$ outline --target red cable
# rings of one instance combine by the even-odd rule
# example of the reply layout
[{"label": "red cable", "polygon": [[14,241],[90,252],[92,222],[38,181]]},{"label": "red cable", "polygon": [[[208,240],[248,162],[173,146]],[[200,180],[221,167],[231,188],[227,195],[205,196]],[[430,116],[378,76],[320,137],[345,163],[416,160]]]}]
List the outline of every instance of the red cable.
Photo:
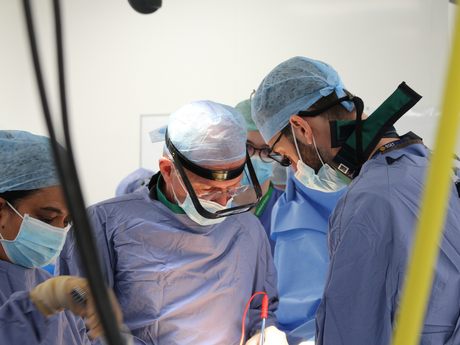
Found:
[{"label": "red cable", "polygon": [[267,318],[268,310],[268,306],[269,300],[267,294],[264,292],[258,292],[253,295],[252,296],[248,302],[245,309],[242,324],[242,334],[240,342],[240,345],[244,345],[243,344],[245,333],[245,320],[246,314],[251,302],[254,297],[260,294],[264,295],[263,299],[262,304],[261,318]]},{"label": "red cable", "polygon": [[268,309],[269,300],[267,295],[264,292],[263,302],[262,300],[262,305],[261,318],[263,318],[267,319]]}]

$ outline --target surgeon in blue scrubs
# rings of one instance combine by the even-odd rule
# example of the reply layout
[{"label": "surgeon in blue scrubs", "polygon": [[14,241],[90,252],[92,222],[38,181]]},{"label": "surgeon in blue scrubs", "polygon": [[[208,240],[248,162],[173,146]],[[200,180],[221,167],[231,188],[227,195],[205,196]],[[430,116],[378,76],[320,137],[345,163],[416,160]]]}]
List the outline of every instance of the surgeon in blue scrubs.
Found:
[{"label": "surgeon in blue scrubs", "polygon": [[122,180],[117,187],[115,195],[118,196],[131,193],[142,187],[146,187],[149,182],[151,177],[155,174],[154,171],[147,169],[141,167],[131,173]]},{"label": "surgeon in blue scrubs", "polygon": [[[232,204],[233,198],[247,189],[247,185],[240,185],[246,163],[246,126],[243,116],[234,108],[211,101],[197,101],[186,105],[171,114],[167,127],[151,132],[152,141],[165,140],[164,156],[158,161],[160,170],[150,181],[148,188],[142,188],[132,193],[101,202],[88,209],[90,221],[94,230],[108,285],[114,290],[124,314],[124,321],[136,338],[148,344],[238,344],[242,333],[241,325],[245,308],[253,294],[260,291],[267,294],[269,302],[265,333],[266,344],[286,344],[285,334],[277,329],[277,321],[274,312],[278,305],[277,278],[268,240],[264,230],[257,218],[247,211],[249,206]],[[75,247],[74,233],[71,228],[63,250],[55,265],[60,274],[84,275]],[[258,344],[261,327],[261,296],[256,296],[250,304],[246,318],[245,333],[248,344]]]},{"label": "surgeon in blue scrubs", "polygon": [[[262,189],[262,198],[257,207],[250,211],[259,219],[265,230],[270,243],[271,252],[274,256],[275,241],[271,237],[271,228],[272,210],[276,202],[285,191],[275,186],[272,181],[274,167],[279,164],[274,160],[268,156],[269,151],[269,147],[264,141],[252,119],[251,110],[251,100],[247,99],[237,104],[235,108],[243,115],[247,126],[247,142],[246,146],[256,173],[258,179]],[[243,185],[247,184],[250,186],[248,190],[237,196],[234,199],[237,204],[245,204],[256,201],[252,183],[248,177],[248,172],[246,168],[241,184]]]},{"label": "surgeon in blue scrubs", "polygon": [[329,262],[326,237],[329,216],[346,189],[343,185],[337,190],[327,190],[321,189],[311,180],[302,182],[295,175],[288,179],[285,192],[274,206],[272,220],[272,237],[276,242],[274,259],[278,274],[278,289],[280,296],[280,303],[276,313],[279,323],[279,328],[287,333],[287,337],[290,344],[296,344],[313,338],[315,333],[315,314],[322,297]]},{"label": "surgeon in blue scrubs", "polygon": [[[330,260],[323,295],[316,314],[316,344],[330,344],[389,344],[397,324],[398,305],[405,279],[407,259],[413,242],[413,232],[417,218],[430,152],[419,138],[410,134],[401,137],[388,131],[377,143],[370,155],[364,159],[360,172],[351,182],[344,195],[340,198],[329,219],[327,242]],[[338,174],[328,166],[341,147],[332,148],[330,120],[356,120],[356,110],[336,71],[327,63],[302,57],[296,57],[279,64],[263,80],[253,99],[252,106],[253,118],[265,140],[273,150],[291,161],[299,181],[311,181],[324,187],[339,186]],[[458,168],[452,181],[447,215],[437,264],[435,268],[433,287],[427,307],[420,343],[425,345],[444,344],[458,344],[460,340],[460,211]],[[312,220],[305,213],[305,223]],[[333,104],[339,97],[344,100]]]},{"label": "surgeon in blue scrubs", "polygon": [[[313,144],[309,147],[294,138],[295,133],[289,119],[305,108],[312,99],[308,97],[293,106],[286,106],[282,103],[268,105],[272,107],[278,107],[277,126],[281,128],[281,134],[274,137],[288,138],[295,143],[295,151],[284,159],[275,158],[285,165],[292,164],[296,171],[290,167],[285,191],[273,208],[271,237],[276,242],[274,258],[278,274],[278,288],[280,296],[280,304],[276,312],[280,329],[286,332],[289,343],[295,345],[315,337],[315,314],[322,297],[329,261],[326,235],[329,217],[339,199],[346,192],[346,185],[325,162],[326,157],[323,150],[317,146],[324,140],[313,134],[310,138]],[[263,82],[254,96],[253,107],[260,105],[263,92],[269,93],[276,85],[267,85]],[[265,125],[259,130],[267,144],[276,133]],[[331,87],[328,83],[327,76],[322,74],[320,87],[327,89]],[[258,123],[260,110],[257,106],[254,119]],[[340,91],[345,88],[340,79],[336,82]]]},{"label": "surgeon in blue scrubs", "polygon": [[[95,338],[102,333],[102,328],[94,311],[94,305],[85,279],[66,276],[53,278],[50,273],[42,269],[58,255],[63,246],[70,223],[70,217],[61,188],[51,151],[50,140],[46,137],[35,135],[24,131],[2,130],[0,136],[0,344],[61,344],[65,345],[84,344],[88,345],[92,342],[87,335],[82,317],[73,315],[70,311],[89,318],[87,325],[91,328],[96,327],[90,335]],[[86,310],[81,308],[73,302],[68,293],[77,286],[86,291],[88,297]],[[121,322],[121,312],[115,302],[114,308]]]}]

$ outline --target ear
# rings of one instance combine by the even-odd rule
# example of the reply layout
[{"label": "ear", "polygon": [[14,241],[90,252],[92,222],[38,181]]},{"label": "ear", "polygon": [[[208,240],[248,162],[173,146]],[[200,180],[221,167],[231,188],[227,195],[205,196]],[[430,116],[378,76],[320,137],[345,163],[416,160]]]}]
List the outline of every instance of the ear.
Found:
[{"label": "ear", "polygon": [[311,145],[313,144],[313,135],[311,127],[305,119],[297,115],[295,115],[290,117],[290,122],[293,128],[291,129],[295,131],[295,135],[297,139],[301,139],[301,137],[304,137],[308,144]]},{"label": "ear", "polygon": [[9,205],[8,205],[6,200],[0,197],[0,217],[2,212],[9,209]]},{"label": "ear", "polygon": [[173,164],[169,159],[162,157],[159,160],[159,166],[161,174],[166,184],[170,184],[173,182],[172,181],[174,170]]}]

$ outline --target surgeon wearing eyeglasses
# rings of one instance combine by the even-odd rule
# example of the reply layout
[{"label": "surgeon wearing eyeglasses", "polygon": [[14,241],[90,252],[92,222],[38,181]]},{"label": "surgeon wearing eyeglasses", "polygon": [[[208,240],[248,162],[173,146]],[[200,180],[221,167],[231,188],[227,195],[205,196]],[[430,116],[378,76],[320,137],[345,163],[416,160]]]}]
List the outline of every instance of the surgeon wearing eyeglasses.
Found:
[{"label": "surgeon wearing eyeglasses", "polygon": [[[322,212],[310,214],[306,208],[297,208],[303,217],[299,220],[288,212],[276,224],[291,223],[292,230],[301,225],[326,223],[324,216],[329,216],[327,234],[323,234],[323,244],[315,258],[330,260],[325,277],[323,294],[318,305],[303,303],[303,316],[310,316],[317,306],[315,341],[319,345],[354,344],[389,344],[396,329],[401,296],[405,280],[407,263],[414,241],[414,229],[420,214],[419,209],[431,153],[420,137],[411,132],[400,136],[392,125],[421,99],[419,95],[403,82],[369,117],[363,113],[364,105],[362,100],[347,91],[338,73],[327,63],[303,57],[294,57],[276,66],[264,79],[253,97],[252,106],[253,118],[265,140],[273,150],[290,160],[296,173],[294,180],[296,190],[291,207],[302,204],[301,200],[320,201],[326,206]],[[456,160],[453,170],[445,222],[440,240],[438,261],[433,268],[433,283],[419,340],[419,344],[460,344],[460,252],[460,222],[459,173]],[[280,288],[280,306],[277,314],[281,326],[284,320],[292,321],[302,316],[302,309],[286,310],[282,318],[284,290]],[[324,265],[310,265],[304,276],[297,275],[299,293],[303,285],[307,290],[312,282],[308,278],[317,274],[316,267],[324,269]],[[283,256],[294,264],[314,258],[310,255],[300,258],[292,251],[285,251]],[[345,184],[349,185],[331,213],[330,208],[334,193],[339,193]],[[301,186],[323,190],[324,199],[314,197]],[[283,283],[283,271],[279,268],[279,282]],[[280,241],[278,237],[275,250],[275,262]],[[306,253],[314,251],[304,242]],[[326,237],[328,252],[324,250]],[[285,195],[290,195],[288,184]],[[288,339],[289,343],[299,344]]]},{"label": "surgeon wearing eyeglasses", "polygon": [[[284,192],[281,188],[275,187],[272,181],[274,167],[277,163],[273,158],[269,157],[270,148],[264,141],[252,119],[251,110],[251,99],[247,99],[237,104],[235,108],[243,115],[247,126],[247,142],[246,146],[258,180],[262,190],[262,198],[258,205],[250,211],[259,219],[265,230],[270,243],[271,252],[274,256],[275,241],[271,238],[271,227],[272,209],[276,202]],[[243,185],[248,185],[249,187],[247,191],[235,197],[236,204],[246,204],[255,201],[256,197],[252,183],[249,177],[249,173],[246,168],[241,183]]]},{"label": "surgeon wearing eyeglasses", "polygon": [[[243,116],[234,108],[210,101],[191,102],[170,115],[168,125],[150,133],[152,142],[165,141],[164,156],[159,159],[159,172],[151,178],[148,188],[141,188],[134,192],[105,201],[89,208],[90,220],[96,235],[109,286],[113,287],[124,314],[125,322],[140,344],[239,344],[242,330],[241,325],[246,304],[254,293],[261,291],[267,294],[270,302],[265,332],[266,344],[287,344],[284,332],[278,330],[274,312],[278,306],[277,277],[266,234],[259,221],[248,211],[257,205],[262,193],[246,149],[246,126]],[[56,267],[60,273],[83,274],[75,249],[72,228]],[[245,323],[247,344],[258,344],[262,320],[260,315],[262,299],[257,296],[250,305]],[[253,185],[254,202],[237,205],[232,202],[235,196],[245,191],[248,186],[240,184],[246,165]]]},{"label": "surgeon wearing eyeglasses", "polygon": [[[306,97],[303,103],[285,106],[284,99],[289,99],[290,95],[283,88],[284,84],[279,85],[281,91],[276,103],[263,103],[268,100],[263,96],[264,86],[272,81],[267,77],[257,91],[252,102],[256,123],[261,123],[261,109],[277,109],[278,115],[260,130],[266,142],[270,144],[269,155],[282,166],[293,166],[296,175],[288,178],[285,191],[273,208],[271,238],[276,241],[274,259],[278,274],[278,289],[280,296],[280,305],[276,312],[280,329],[286,332],[289,343],[295,345],[313,338],[315,334],[315,314],[321,301],[329,263],[326,237],[329,217],[339,199],[346,191],[346,185],[325,161],[329,159],[328,153],[322,149],[327,138],[313,134],[311,147],[306,145],[296,137],[295,131],[291,130],[289,119],[297,119],[308,124],[309,119],[300,118],[297,114],[310,99]],[[330,88],[326,74],[318,74],[318,81],[314,86],[320,88]],[[308,79],[309,75],[293,72],[292,83]],[[288,140],[294,143],[288,152],[282,144]],[[299,86],[298,92],[308,94],[308,91]],[[329,102],[321,99],[316,106],[321,107],[320,103]],[[340,92],[344,87],[340,80]],[[315,90],[319,95],[320,90]],[[276,126],[281,127],[278,131]]]}]

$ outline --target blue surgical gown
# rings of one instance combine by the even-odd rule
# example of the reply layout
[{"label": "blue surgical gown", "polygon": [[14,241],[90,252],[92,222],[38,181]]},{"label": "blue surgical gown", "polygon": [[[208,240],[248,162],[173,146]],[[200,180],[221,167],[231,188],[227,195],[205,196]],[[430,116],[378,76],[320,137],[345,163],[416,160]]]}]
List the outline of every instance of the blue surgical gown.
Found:
[{"label": "blue surgical gown", "polygon": [[344,193],[346,188],[337,192],[327,193],[306,187],[296,178],[292,175],[287,182],[286,191],[274,206],[272,220],[272,236],[276,241],[274,261],[278,272],[278,289],[280,297],[279,307],[276,312],[280,329],[286,332],[289,344],[296,345],[315,336],[315,314],[322,296],[329,260],[326,239],[328,219],[338,200]]},{"label": "blue surgical gown", "polygon": [[92,344],[86,334],[85,326],[82,318],[75,316],[69,311],[62,311],[47,318],[37,308],[29,296],[29,292],[38,285],[43,282],[52,277],[52,275],[44,270],[40,269],[30,269],[0,260],[0,344],[5,345],[21,344],[31,345],[38,344],[42,345],[49,344],[57,344],[68,345],[83,344],[87,345]]},{"label": "blue surgical gown", "polygon": [[[364,164],[358,177],[353,180],[346,193],[339,201],[329,220],[328,241],[330,261],[323,298],[316,314],[317,330],[317,344],[349,345],[389,344],[392,336],[405,276],[407,259],[411,249],[415,224],[419,211],[429,152],[422,144],[415,144],[379,155]],[[449,341],[455,330],[458,334],[460,302],[460,197],[452,184],[447,218],[441,243],[439,257],[436,267],[433,287],[428,305],[420,345],[460,344],[460,334]]]},{"label": "blue surgical gown", "polygon": [[140,168],[131,173],[120,182],[116,189],[115,195],[118,196],[131,193],[135,191],[145,185],[146,180],[148,181],[155,173],[148,169]]},{"label": "blue surgical gown", "polygon": [[284,192],[285,191],[277,187],[273,186],[273,190],[271,196],[262,212],[258,218],[265,230],[270,243],[271,251],[272,255],[274,255],[275,241],[271,237],[271,225],[272,211],[275,204]]},{"label": "blue surgical gown", "polygon": [[[221,223],[208,226],[201,226],[192,221],[186,214],[175,213],[161,202],[149,197],[149,188],[142,188],[136,192],[111,199],[90,207],[88,211],[90,221],[94,231],[107,282],[114,290],[124,315],[124,323],[130,328],[133,335],[149,344],[238,344],[241,336],[241,324],[245,307],[251,296],[258,291],[266,292],[270,301],[267,326],[278,325],[274,313],[278,305],[277,278],[266,233],[257,219],[250,212],[228,217]],[[56,265],[57,273],[84,276],[76,248],[74,233],[71,229]],[[261,300],[258,295],[253,301],[246,317],[247,336],[251,336],[261,328],[260,314]]]}]

